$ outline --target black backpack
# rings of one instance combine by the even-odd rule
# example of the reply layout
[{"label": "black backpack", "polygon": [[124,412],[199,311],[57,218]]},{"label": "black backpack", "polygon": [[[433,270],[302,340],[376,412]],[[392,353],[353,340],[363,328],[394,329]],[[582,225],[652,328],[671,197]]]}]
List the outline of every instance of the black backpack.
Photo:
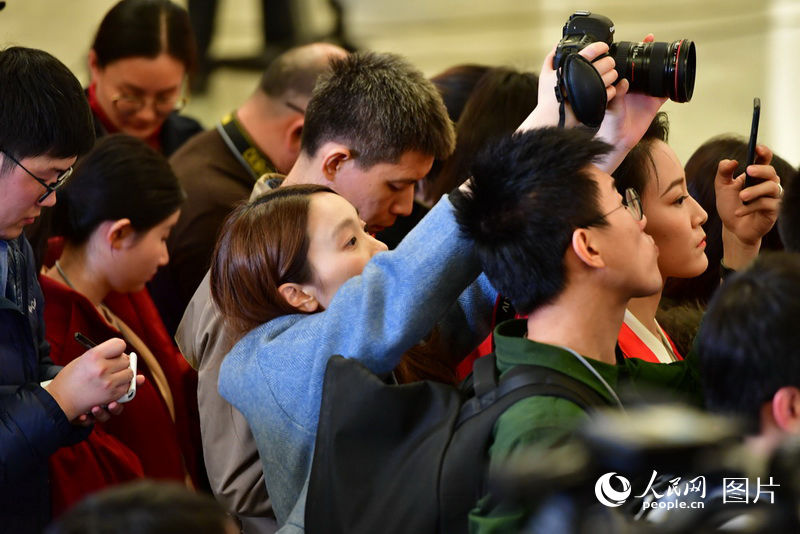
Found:
[{"label": "black backpack", "polygon": [[472,375],[458,388],[430,381],[399,385],[388,385],[357,361],[334,355],[327,364],[316,440],[306,504],[305,529],[310,534],[467,533],[467,514],[486,492],[488,448],[495,421],[511,405],[528,396],[553,396],[567,399],[587,411],[610,404],[594,390],[569,376],[549,368],[530,365],[515,366],[498,381],[494,354],[476,360]]}]

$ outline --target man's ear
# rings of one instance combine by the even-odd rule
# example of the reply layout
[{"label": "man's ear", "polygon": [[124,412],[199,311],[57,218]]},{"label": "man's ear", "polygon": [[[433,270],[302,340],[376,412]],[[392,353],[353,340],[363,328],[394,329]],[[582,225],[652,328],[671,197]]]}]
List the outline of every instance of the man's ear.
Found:
[{"label": "man's ear", "polygon": [[335,143],[330,143],[321,148],[325,150],[322,162],[323,167],[322,171],[326,179],[330,182],[334,182],[338,173],[346,162],[352,158],[351,151],[343,145]]},{"label": "man's ear", "polygon": [[772,399],[772,415],[777,425],[785,432],[795,434],[800,434],[800,389],[793,386],[784,386],[777,391]]},{"label": "man's ear", "polygon": [[88,64],[92,80],[95,80],[98,76],[101,69],[98,62],[98,57],[96,51],[90,48],[88,56]]},{"label": "man's ear", "polygon": [[598,245],[595,234],[590,229],[584,228],[576,228],[573,232],[571,246],[574,253],[586,266],[593,268],[601,268],[605,267],[605,263],[597,246]]},{"label": "man's ear", "polygon": [[305,117],[299,116],[296,119],[292,120],[285,131],[284,138],[284,145],[287,152],[294,155],[295,159],[300,152],[301,139]]},{"label": "man's ear", "polygon": [[284,283],[278,287],[278,291],[288,304],[300,311],[310,313],[317,311],[319,307],[319,303],[315,297],[307,292],[302,285],[294,283]]},{"label": "man's ear", "polygon": [[105,242],[109,245],[112,250],[119,250],[128,246],[135,234],[135,232],[129,219],[126,218],[115,221],[108,221],[104,223],[104,227],[102,233]]}]

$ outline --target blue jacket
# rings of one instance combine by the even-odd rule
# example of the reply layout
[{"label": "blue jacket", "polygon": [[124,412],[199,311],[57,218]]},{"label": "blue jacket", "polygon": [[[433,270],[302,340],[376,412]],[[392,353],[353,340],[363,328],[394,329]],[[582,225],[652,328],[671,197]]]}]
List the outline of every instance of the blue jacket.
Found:
[{"label": "blue jacket", "polygon": [[0,532],[19,533],[40,532],[50,517],[50,499],[48,457],[60,447],[77,443],[87,436],[90,429],[72,425],[51,395],[39,386],[39,382],[53,378],[60,369],[49,358],[49,347],[44,338],[43,296],[37,279],[32,249],[23,235],[9,243],[9,262],[8,285],[13,285],[14,298],[10,300],[0,288]]},{"label": "blue jacket", "polygon": [[287,531],[302,529],[304,503],[297,501],[310,470],[320,407],[323,379],[328,359],[335,354],[358,359],[375,373],[388,373],[398,364],[403,353],[428,334],[438,321],[442,338],[447,339],[455,351],[466,354],[488,335],[496,292],[482,275],[472,243],[462,236],[457,226],[450,200],[444,197],[394,251],[382,252],[373,257],[361,275],[352,278],[340,288],[325,311],[310,315],[290,315],[275,319],[251,331],[235,345],[222,364],[219,381],[219,392],[245,416],[255,437],[264,471],[265,480],[279,524],[284,524],[291,511],[292,515]]}]

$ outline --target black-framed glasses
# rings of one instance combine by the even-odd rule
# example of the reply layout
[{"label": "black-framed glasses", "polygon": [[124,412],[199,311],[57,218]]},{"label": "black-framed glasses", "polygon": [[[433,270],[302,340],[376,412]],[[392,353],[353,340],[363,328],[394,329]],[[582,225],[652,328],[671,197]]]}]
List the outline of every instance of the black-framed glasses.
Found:
[{"label": "black-framed glasses", "polygon": [[303,108],[289,101],[285,101],[284,104],[289,108],[303,115],[305,115],[306,110]]},{"label": "black-framed glasses", "polygon": [[[119,113],[125,115],[132,115],[140,111],[148,104],[144,97],[140,96],[124,94],[119,94],[111,100],[112,104]],[[155,112],[160,116],[164,116],[168,115],[174,111],[179,111],[185,107],[188,102],[188,98],[178,95],[171,95],[166,97],[157,97],[153,99]]]},{"label": "black-framed glasses", "polygon": [[624,207],[632,217],[637,221],[641,221],[643,217],[643,210],[640,195],[634,188],[627,188],[625,191],[625,197],[621,205],[583,225],[585,227],[591,226],[595,224],[600,220],[604,219],[616,211]]},{"label": "black-framed glasses", "polygon": [[20,162],[3,149],[0,149],[1,152],[18,166],[21,168],[43,186],[46,190],[46,192],[38,198],[37,203],[42,203],[52,194],[64,186],[73,171],[73,165],[61,172],[57,177],[55,182],[51,184],[37,176],[20,163]]}]

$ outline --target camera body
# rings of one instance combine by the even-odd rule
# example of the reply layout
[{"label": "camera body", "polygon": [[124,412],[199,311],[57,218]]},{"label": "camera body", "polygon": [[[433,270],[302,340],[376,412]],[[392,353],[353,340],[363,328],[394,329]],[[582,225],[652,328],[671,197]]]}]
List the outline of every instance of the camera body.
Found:
[{"label": "camera body", "polygon": [[601,41],[606,43],[611,47],[615,29],[613,22],[607,17],[585,11],[575,11],[564,25],[562,37],[557,46],[554,61],[554,67],[558,68],[565,56],[569,54],[576,54],[591,43]]},{"label": "camera body", "polygon": [[[614,58],[619,79],[626,78],[629,82],[631,92],[638,92],[657,97],[668,97],[675,102],[688,102],[692,96],[695,82],[696,54],[694,42],[684,39],[671,42],[643,42],[639,43],[624,41],[613,43],[615,29],[614,24],[608,17],[584,11],[575,11],[564,26],[561,39],[557,46],[553,67],[559,69],[565,66],[570,55],[576,54],[593,42],[601,41],[609,44],[609,55]],[[574,108],[581,103],[571,102]]]}]

